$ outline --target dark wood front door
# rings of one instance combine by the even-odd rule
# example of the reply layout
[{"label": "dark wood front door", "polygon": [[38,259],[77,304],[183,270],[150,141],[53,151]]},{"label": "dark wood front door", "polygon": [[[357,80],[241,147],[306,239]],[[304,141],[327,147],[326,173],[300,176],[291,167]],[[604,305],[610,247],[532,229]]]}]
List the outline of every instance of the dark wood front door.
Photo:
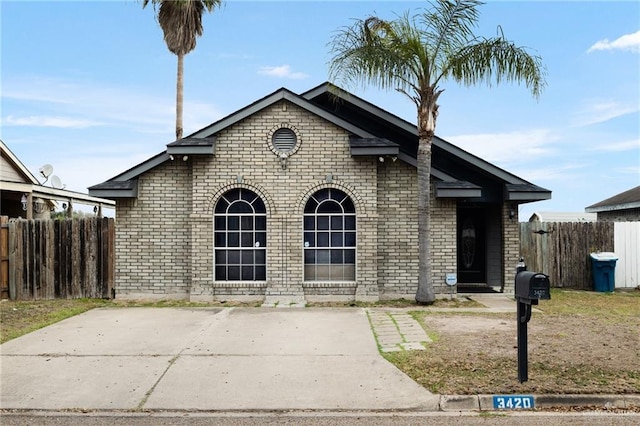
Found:
[{"label": "dark wood front door", "polygon": [[457,275],[458,283],[462,284],[469,283],[486,283],[486,209],[479,207],[458,207],[457,216]]}]

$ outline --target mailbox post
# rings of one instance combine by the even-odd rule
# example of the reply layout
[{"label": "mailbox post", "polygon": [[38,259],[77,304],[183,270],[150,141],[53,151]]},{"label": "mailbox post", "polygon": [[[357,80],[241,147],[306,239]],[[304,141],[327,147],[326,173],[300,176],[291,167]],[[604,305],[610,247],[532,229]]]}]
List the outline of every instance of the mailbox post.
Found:
[{"label": "mailbox post", "polygon": [[526,271],[526,267],[519,264],[516,272],[515,283],[515,295],[517,302],[517,336],[518,378],[520,383],[528,381],[528,347],[527,324],[531,317],[532,309],[532,305],[537,305],[539,300],[550,300],[550,283],[547,275],[530,271]]}]

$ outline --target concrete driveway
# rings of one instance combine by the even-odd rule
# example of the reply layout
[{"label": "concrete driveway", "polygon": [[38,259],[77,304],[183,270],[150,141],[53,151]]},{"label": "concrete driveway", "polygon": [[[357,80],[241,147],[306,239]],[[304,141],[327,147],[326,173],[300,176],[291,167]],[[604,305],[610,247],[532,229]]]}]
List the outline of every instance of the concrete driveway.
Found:
[{"label": "concrete driveway", "polygon": [[437,410],[438,396],[428,392],[380,356],[365,309],[211,308],[121,308],[93,310],[0,345],[0,409],[83,410],[426,410]]}]

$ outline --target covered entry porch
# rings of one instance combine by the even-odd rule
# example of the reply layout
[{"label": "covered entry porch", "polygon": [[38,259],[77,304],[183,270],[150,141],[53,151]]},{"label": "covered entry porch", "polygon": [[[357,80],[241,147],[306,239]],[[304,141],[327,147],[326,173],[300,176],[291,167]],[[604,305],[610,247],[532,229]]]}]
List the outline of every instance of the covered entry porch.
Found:
[{"label": "covered entry porch", "polygon": [[456,180],[449,174],[436,170],[434,176],[443,180],[435,182],[435,198],[455,201],[455,265],[456,283],[455,290],[459,293],[514,293],[514,271],[520,255],[520,241],[518,217],[518,204],[536,201],[548,197],[548,192],[534,185],[526,183],[512,184],[500,179],[492,179],[468,169],[460,169],[458,177],[466,180]]}]

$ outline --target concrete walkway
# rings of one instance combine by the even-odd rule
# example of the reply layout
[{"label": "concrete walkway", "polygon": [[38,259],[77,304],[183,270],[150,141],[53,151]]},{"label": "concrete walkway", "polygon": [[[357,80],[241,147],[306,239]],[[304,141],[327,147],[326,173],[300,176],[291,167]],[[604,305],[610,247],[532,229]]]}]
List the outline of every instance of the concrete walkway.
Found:
[{"label": "concrete walkway", "polygon": [[[438,410],[439,397],[428,392],[380,356],[366,310],[356,309],[176,308],[123,308],[93,310],[0,345],[0,409],[70,410],[370,410]],[[401,316],[392,316],[398,325],[403,323]],[[414,335],[403,330],[404,337]]]},{"label": "concrete walkway", "polygon": [[407,350],[424,350],[426,344],[432,341],[426,333],[421,325],[405,310],[393,310],[381,308],[373,308],[367,310],[379,347],[382,352],[391,352]]},{"label": "concrete walkway", "polygon": [[[381,352],[394,352],[406,350],[424,350],[427,344],[432,341],[423,328],[410,314],[410,310],[419,310],[435,312],[484,312],[495,313],[516,312],[517,306],[513,297],[502,294],[475,294],[467,296],[484,307],[447,308],[417,307],[408,309],[383,307],[379,308],[368,308],[367,312],[377,341]],[[457,297],[466,297],[464,294]]]}]

